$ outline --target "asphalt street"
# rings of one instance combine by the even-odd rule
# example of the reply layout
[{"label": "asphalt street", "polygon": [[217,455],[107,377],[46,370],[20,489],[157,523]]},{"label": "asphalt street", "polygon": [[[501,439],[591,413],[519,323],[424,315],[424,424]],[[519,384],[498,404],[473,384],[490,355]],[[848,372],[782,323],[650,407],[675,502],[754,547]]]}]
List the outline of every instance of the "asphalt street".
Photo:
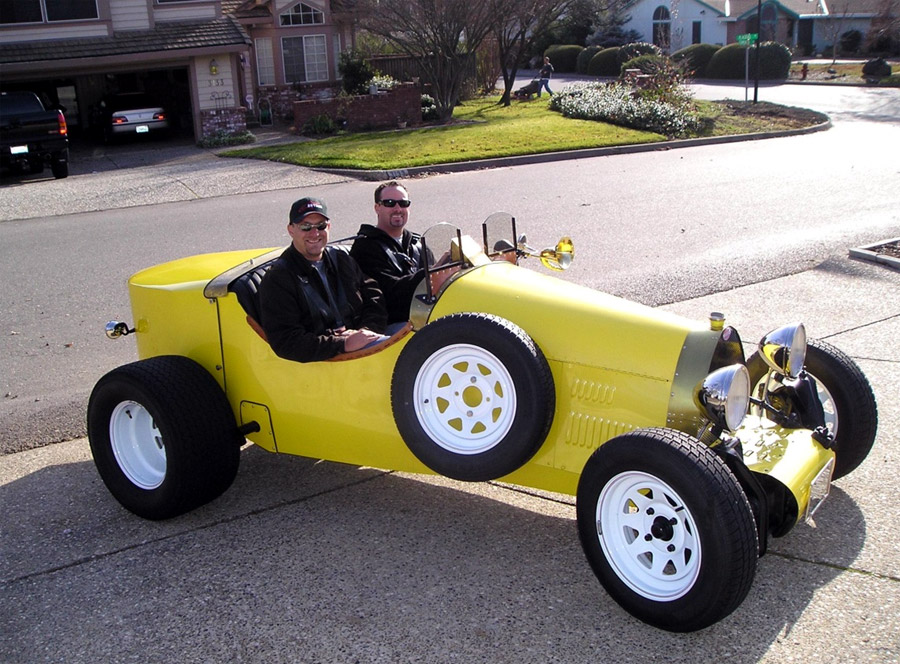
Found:
[{"label": "asphalt street", "polygon": [[[802,319],[810,332],[847,352],[867,374],[878,399],[880,422],[874,449],[859,470],[836,482],[814,521],[771,543],[748,598],[734,614],[711,628],[686,636],[657,631],[630,618],[603,592],[580,551],[570,497],[525,492],[498,483],[470,484],[269,454],[252,446],[244,449],[237,481],[221,499],[182,517],[161,523],[142,521],[118,506],[100,481],[83,437],[0,457],[0,661],[12,664],[42,662],[596,662],[855,662],[900,663],[900,555],[894,542],[893,488],[900,469],[900,269],[847,257],[847,241],[861,242],[900,236],[895,191],[881,190],[890,158],[853,161],[875,185],[856,198],[835,189],[827,158],[840,158],[822,137],[789,138],[798,155],[797,177],[812,168],[823,180],[795,198],[762,176],[775,206],[765,211],[770,231],[729,214],[736,208],[692,192],[676,177],[625,191],[619,185],[656,164],[683,166],[687,179],[708,163],[731,166],[728,146],[584,162],[578,171],[559,165],[554,181],[584,179],[584,190],[556,197],[539,190],[548,175],[537,166],[415,180],[418,217],[433,220],[459,197],[487,190],[492,211],[519,204],[535,216],[541,202],[551,213],[540,228],[542,238],[573,226],[582,252],[566,277],[697,319],[722,310],[748,345],[775,325]],[[1,412],[47,412],[100,369],[68,363],[67,354],[93,347],[95,309],[126,316],[119,292],[126,266],[115,261],[132,247],[142,265],[195,250],[177,230],[187,220],[210,230],[205,242],[256,247],[281,242],[252,221],[253,211],[284,208],[298,188],[324,190],[343,209],[360,208],[371,194],[371,184],[279,164],[223,160],[188,146],[159,146],[143,153],[89,154],[67,180],[5,182],[0,194],[0,269],[17,290],[2,299],[4,354],[26,357],[25,364],[3,364],[7,371],[40,373],[39,409]],[[852,110],[829,96],[796,105],[833,104],[840,145],[897,137],[897,98],[866,93]],[[637,230],[623,222],[616,201],[644,220],[658,215],[654,197],[670,208],[667,226]],[[93,253],[105,232],[104,255],[96,256],[91,286],[81,284],[81,268],[65,254]],[[42,247],[72,274],[49,271],[31,257]],[[130,344],[88,356],[113,363],[130,359]],[[770,154],[760,141],[739,152],[747,163]],[[723,187],[747,175],[726,168],[710,178]],[[707,268],[700,269],[688,256],[705,240]],[[788,224],[796,216],[827,217],[825,225]],[[64,293],[73,319],[55,309],[55,293]],[[791,89],[781,95],[818,95],[816,88]],[[21,279],[21,256],[28,256],[29,279]],[[347,219],[339,229],[352,233],[359,219]],[[239,213],[247,228],[223,221]],[[579,206],[594,210],[590,219],[576,216]],[[621,258],[622,252],[639,254],[635,264]]]}]

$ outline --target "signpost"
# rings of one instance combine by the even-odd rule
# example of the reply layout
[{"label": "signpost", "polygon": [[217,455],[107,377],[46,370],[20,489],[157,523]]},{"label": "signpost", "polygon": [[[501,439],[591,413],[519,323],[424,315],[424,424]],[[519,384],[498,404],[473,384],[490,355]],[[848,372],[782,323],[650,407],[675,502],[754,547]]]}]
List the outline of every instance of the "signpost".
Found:
[{"label": "signpost", "polygon": [[758,33],[747,33],[736,35],[736,42],[745,48],[745,102],[748,101],[749,73],[749,46],[758,41]]}]

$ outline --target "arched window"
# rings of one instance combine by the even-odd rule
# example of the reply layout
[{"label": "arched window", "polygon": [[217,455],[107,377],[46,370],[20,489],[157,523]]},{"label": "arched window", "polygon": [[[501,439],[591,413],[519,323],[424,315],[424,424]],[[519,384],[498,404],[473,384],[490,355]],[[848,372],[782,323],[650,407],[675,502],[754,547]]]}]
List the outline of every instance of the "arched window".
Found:
[{"label": "arched window", "polygon": [[324,23],[324,17],[323,12],[304,3],[299,3],[280,15],[280,26],[311,25]]},{"label": "arched window", "polygon": [[652,21],[653,43],[665,50],[669,48],[671,41],[671,15],[669,9],[664,6],[658,6],[653,13]]}]

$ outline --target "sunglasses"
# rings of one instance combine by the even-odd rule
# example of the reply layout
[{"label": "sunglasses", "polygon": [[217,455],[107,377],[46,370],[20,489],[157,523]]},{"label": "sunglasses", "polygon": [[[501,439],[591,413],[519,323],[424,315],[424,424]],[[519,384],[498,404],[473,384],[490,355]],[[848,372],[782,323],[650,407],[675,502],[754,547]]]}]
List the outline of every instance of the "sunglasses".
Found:
[{"label": "sunglasses", "polygon": [[378,203],[385,207],[392,208],[398,205],[402,208],[407,208],[411,205],[411,201],[407,199],[383,199]]},{"label": "sunglasses", "polygon": [[328,228],[329,222],[327,221],[323,221],[318,224],[302,223],[298,223],[294,225],[300,230],[304,232],[308,232],[314,229],[320,231],[324,231]]}]

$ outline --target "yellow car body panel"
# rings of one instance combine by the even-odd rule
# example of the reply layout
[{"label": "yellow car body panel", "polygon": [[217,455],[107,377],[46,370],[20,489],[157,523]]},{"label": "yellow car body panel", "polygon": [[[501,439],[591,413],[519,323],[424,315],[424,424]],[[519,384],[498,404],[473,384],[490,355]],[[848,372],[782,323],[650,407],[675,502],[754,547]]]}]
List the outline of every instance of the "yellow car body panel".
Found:
[{"label": "yellow car body panel", "polygon": [[[684,393],[705,377],[718,335],[709,326],[500,261],[463,271],[447,285],[430,311],[429,321],[460,312],[484,312],[507,319],[528,332],[549,362],[555,386],[556,412],[546,440],[531,460],[501,480],[574,496],[582,468],[593,451],[610,438],[644,427],[676,427],[697,435],[698,410]],[[400,436],[393,418],[390,395],[392,374],[398,357],[415,332],[379,352],[347,361],[302,363],[280,359],[252,328],[236,296],[224,290],[209,298],[211,280],[241,264],[272,252],[269,248],[189,257],[139,271],[129,281],[139,357],[180,354],[204,366],[222,385],[239,425],[257,422],[260,431],[247,433],[247,439],[270,451],[359,465],[421,473],[432,472],[412,454]],[[809,431],[769,427],[765,434],[768,444],[791,450],[780,463],[766,464],[759,455],[747,460],[751,470],[772,476],[792,491],[802,512],[809,498],[809,481],[834,455],[812,441]],[[794,446],[795,437],[809,442]]]}]

